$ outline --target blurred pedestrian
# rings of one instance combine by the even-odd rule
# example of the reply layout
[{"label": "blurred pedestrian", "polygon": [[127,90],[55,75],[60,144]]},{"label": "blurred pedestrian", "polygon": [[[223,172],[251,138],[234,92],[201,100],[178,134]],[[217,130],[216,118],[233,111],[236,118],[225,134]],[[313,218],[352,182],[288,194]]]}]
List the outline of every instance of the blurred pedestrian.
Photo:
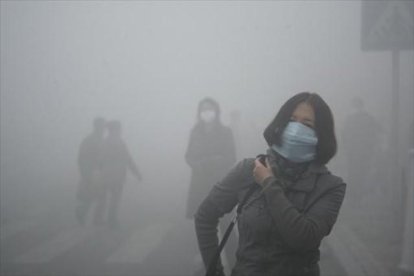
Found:
[{"label": "blurred pedestrian", "polygon": [[347,162],[347,181],[352,184],[348,189],[349,195],[350,195],[348,199],[354,204],[360,205],[360,204],[365,198],[363,196],[369,194],[373,187],[370,186],[370,180],[368,176],[372,174],[373,164],[374,158],[379,151],[381,127],[375,118],[366,111],[364,102],[361,98],[357,97],[352,100],[352,105],[354,112],[346,119],[342,135],[344,151]]},{"label": "blurred pedestrian", "polygon": [[[191,184],[190,184],[186,210],[186,217],[192,219],[200,204],[214,185],[218,182],[233,165],[236,160],[235,154],[235,145],[232,132],[230,128],[222,124],[220,116],[220,108],[218,102],[211,98],[205,98],[199,102],[197,113],[197,122],[191,132],[188,147],[185,156],[187,163],[191,168]],[[231,245],[237,246],[233,236],[232,241],[229,242],[228,251],[235,251],[235,248],[231,248]],[[228,263],[234,262],[234,252],[228,255]]]},{"label": "blurred pedestrian", "polygon": [[101,171],[99,160],[101,155],[106,123],[104,118],[99,117],[94,119],[93,124],[93,132],[85,138],[81,143],[78,154],[78,167],[80,174],[80,180],[77,192],[77,199],[76,216],[79,222],[84,225],[86,216],[91,207],[92,203],[96,199],[100,183],[101,175],[100,177]]},{"label": "blurred pedestrian", "polygon": [[102,168],[102,173],[103,185],[98,197],[98,201],[97,212],[95,218],[95,223],[100,224],[104,223],[103,215],[104,215],[108,198],[109,196],[109,201],[107,213],[108,222],[111,227],[119,227],[118,211],[122,196],[123,187],[126,180],[127,172],[129,169],[138,181],[142,181],[142,177],[135,162],[132,157],[126,145],[121,136],[122,130],[121,123],[118,121],[109,121],[107,124],[108,134],[103,143],[102,150],[102,154],[100,159],[100,163]]},{"label": "blurred pedestrian", "polygon": [[216,229],[219,218],[240,203],[248,191],[252,192],[242,210],[238,221],[239,239],[236,264],[232,271],[232,276],[258,276],[285,275],[316,276],[320,274],[318,262],[320,256],[319,249],[322,239],[330,233],[335,222],[344,197],[346,186],[340,178],[331,174],[325,166],[336,153],[337,146],[334,131],[334,122],[330,108],[320,96],[314,93],[303,92],[292,97],[284,104],[263,133],[269,147],[264,165],[257,159],[249,158],[240,162],[217,184],[213,188],[200,206],[195,216],[195,223],[199,246],[205,266],[213,265],[212,275],[224,275],[220,258],[217,265],[210,263],[215,256],[218,245]]}]

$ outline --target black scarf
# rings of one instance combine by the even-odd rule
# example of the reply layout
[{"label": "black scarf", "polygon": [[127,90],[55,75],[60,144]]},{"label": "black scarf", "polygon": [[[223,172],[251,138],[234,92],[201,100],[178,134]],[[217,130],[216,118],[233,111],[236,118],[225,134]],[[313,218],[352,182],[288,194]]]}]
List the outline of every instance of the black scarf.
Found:
[{"label": "black scarf", "polygon": [[275,176],[284,182],[288,185],[291,183],[296,182],[308,168],[311,162],[306,162],[298,163],[292,162],[282,156],[275,151],[269,148],[267,151],[268,159],[270,165],[272,169]]}]

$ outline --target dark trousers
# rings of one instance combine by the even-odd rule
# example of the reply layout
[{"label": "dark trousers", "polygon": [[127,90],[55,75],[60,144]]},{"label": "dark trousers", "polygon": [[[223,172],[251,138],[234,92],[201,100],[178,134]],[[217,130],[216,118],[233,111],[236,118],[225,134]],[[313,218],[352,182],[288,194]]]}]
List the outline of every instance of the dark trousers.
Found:
[{"label": "dark trousers", "polygon": [[94,219],[95,223],[99,224],[104,222],[104,215],[108,204],[107,213],[107,220],[109,224],[114,226],[119,223],[118,218],[118,213],[122,195],[122,185],[105,185],[105,187],[101,190],[97,199],[97,203],[96,208],[95,215]]},{"label": "dark trousers", "polygon": [[78,220],[81,224],[84,224],[87,215],[93,203],[97,200],[99,184],[92,176],[82,178],[79,184],[76,196],[77,197],[76,216]]}]

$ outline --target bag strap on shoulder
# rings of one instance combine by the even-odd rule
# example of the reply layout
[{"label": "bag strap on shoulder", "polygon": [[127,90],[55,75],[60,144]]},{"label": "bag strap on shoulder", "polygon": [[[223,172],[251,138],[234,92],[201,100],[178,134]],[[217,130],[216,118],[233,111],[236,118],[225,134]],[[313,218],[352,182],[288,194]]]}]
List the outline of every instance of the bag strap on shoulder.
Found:
[{"label": "bag strap on shoulder", "polygon": [[226,230],[220,243],[215,254],[212,259],[207,270],[206,276],[215,276],[217,271],[217,264],[220,257],[221,252],[223,249],[234,227],[243,208],[247,201],[253,193],[259,186],[255,183],[253,183],[249,188],[242,200],[238,205],[236,210],[236,214],[235,216]]}]

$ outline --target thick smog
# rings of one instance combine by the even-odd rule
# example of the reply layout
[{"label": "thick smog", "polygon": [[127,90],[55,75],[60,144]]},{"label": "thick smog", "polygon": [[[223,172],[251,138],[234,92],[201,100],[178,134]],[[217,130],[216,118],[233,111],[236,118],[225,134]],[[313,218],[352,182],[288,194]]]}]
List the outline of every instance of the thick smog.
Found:
[{"label": "thick smog", "polygon": [[[358,276],[379,275],[414,275],[413,202],[414,192],[414,1],[5,1],[0,1],[0,219],[0,275],[136,275],[143,276],[250,275]],[[224,238],[225,243],[220,253],[216,249]]]}]

